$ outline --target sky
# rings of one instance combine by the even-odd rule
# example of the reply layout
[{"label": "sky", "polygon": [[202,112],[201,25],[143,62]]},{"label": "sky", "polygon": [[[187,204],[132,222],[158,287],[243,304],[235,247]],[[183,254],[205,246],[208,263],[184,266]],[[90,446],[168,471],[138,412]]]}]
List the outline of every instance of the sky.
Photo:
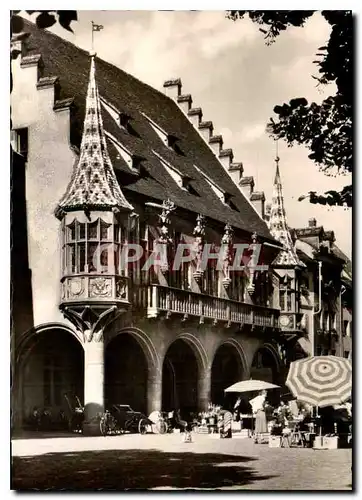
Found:
[{"label": "sky", "polygon": [[[267,46],[257,26],[247,19],[234,22],[225,18],[225,11],[78,11],[78,21],[72,23],[73,35],[57,25],[50,30],[86,50],[91,50],[91,21],[104,26],[102,31],[95,33],[95,49],[99,57],[108,61],[161,91],[165,80],[180,77],[182,81],[182,94],[192,94],[194,107],[202,107],[204,120],[213,121],[215,135],[222,134],[225,148],[233,148],[234,161],[243,163],[245,176],[254,176],[256,191],[264,191],[267,201],[271,202],[275,166],[276,144],[267,134],[265,128],[275,106],[296,97],[305,97],[309,101],[319,102],[335,92],[335,86],[320,87],[312,76],[317,74],[317,67],[313,63],[318,48],[328,40],[330,27],[318,12],[301,28],[290,28],[279,36],[274,44]],[[307,227],[309,217],[316,217],[318,225],[323,225],[326,230],[334,230],[338,246],[350,257],[352,252],[352,210],[339,207],[325,207],[311,204],[306,200],[298,203],[298,197],[312,190],[319,192],[340,188],[351,181],[350,176],[327,177],[308,157],[309,151],[303,146],[288,147],[283,141],[278,141],[281,174],[288,222],[290,227]]]}]

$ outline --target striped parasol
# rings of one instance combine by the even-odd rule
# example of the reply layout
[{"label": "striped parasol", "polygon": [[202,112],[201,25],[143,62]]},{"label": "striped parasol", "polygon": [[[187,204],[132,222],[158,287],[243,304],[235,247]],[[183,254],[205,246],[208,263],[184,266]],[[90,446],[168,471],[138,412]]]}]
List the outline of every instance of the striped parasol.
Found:
[{"label": "striped parasol", "polygon": [[350,397],[352,388],[352,369],[350,361],[341,357],[331,356],[315,356],[291,362],[286,384],[293,394],[298,400],[319,407],[331,406],[342,403]]}]

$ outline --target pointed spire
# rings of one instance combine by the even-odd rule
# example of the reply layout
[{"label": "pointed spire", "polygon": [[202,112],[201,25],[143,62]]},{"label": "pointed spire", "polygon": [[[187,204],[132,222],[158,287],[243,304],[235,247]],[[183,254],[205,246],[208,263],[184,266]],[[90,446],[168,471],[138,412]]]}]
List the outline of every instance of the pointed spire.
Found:
[{"label": "pointed spire", "polygon": [[64,195],[58,205],[57,212],[61,212],[77,210],[116,210],[129,211],[133,209],[124,196],[119,185],[109,156],[104,132],[99,95],[95,77],[95,52],[92,52],[90,74],[86,100],[86,108],[79,160],[75,165],[71,179]]},{"label": "pointed spire", "polygon": [[274,182],[274,189],[269,224],[270,232],[274,238],[284,245],[286,251],[281,251],[273,263],[275,265],[305,267],[296,254],[290,232],[288,228],[284,203],[279,165],[280,158],[277,155],[275,159],[276,165],[276,170]]}]

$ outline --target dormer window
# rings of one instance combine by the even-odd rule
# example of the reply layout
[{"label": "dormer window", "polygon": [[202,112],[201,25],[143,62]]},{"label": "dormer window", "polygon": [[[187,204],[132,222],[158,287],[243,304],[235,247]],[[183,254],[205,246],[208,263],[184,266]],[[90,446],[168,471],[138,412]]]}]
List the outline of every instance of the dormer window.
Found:
[{"label": "dormer window", "polygon": [[108,102],[102,97],[100,97],[100,100],[102,105],[117,124],[119,127],[128,132],[130,123],[131,116],[124,112],[117,110],[117,108]]},{"label": "dormer window", "polygon": [[177,184],[180,188],[186,190],[190,192],[194,191],[192,187],[190,186],[190,182],[191,178],[185,175],[163,158],[155,150],[151,150],[161,163],[165,169]]},{"label": "dormer window", "polygon": [[218,187],[216,183],[200,169],[195,165],[194,164],[195,169],[202,175],[212,190],[222,203],[234,209],[236,209],[236,208],[231,202],[231,195]]},{"label": "dormer window", "polygon": [[109,132],[105,131],[106,136],[111,142],[117,151],[118,155],[117,158],[122,158],[125,162],[131,171],[138,174],[140,173],[140,166],[143,159],[142,157],[133,154],[122,144],[111,134]]},{"label": "dormer window", "polygon": [[168,147],[174,150],[177,144],[178,138],[176,136],[172,135],[167,135],[167,143]]},{"label": "dormer window", "polygon": [[164,144],[170,149],[178,153],[181,153],[178,147],[177,143],[179,139],[175,136],[171,134],[169,134],[149,117],[144,113],[140,113],[145,117],[149,124]]},{"label": "dormer window", "polygon": [[119,120],[120,126],[127,130],[128,130],[129,122],[131,118],[127,113],[120,112],[119,115]]}]

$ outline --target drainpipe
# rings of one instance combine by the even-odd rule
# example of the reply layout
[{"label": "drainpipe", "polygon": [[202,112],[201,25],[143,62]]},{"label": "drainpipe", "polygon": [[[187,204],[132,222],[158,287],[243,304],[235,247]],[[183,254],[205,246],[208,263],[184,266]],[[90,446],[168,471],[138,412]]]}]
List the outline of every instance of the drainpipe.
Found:
[{"label": "drainpipe", "polygon": [[[322,292],[322,261],[318,261],[318,265],[319,269],[318,275],[319,287],[318,285],[319,293],[319,305],[318,310],[313,312],[313,315],[316,315],[320,313],[322,309],[322,302],[321,298]],[[311,355],[314,356],[315,354],[315,325],[313,321],[313,333],[312,346],[312,350]]]}]

